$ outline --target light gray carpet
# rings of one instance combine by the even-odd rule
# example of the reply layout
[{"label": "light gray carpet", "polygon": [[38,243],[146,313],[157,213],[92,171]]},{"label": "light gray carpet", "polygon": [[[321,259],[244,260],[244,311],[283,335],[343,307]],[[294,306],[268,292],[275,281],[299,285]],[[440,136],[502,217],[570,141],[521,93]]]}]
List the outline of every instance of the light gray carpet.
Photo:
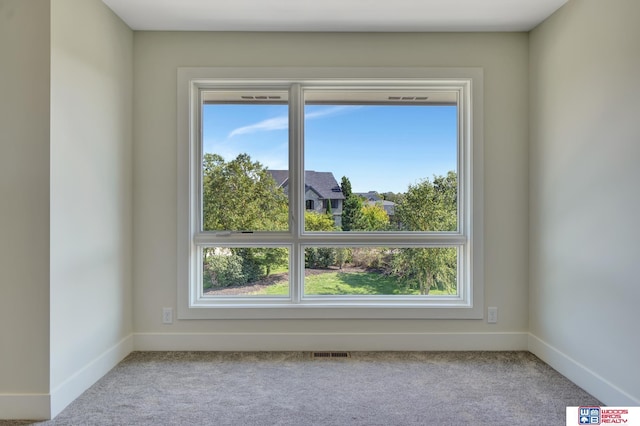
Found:
[{"label": "light gray carpet", "polygon": [[565,425],[565,406],[596,405],[602,404],[528,352],[353,352],[350,359],[312,359],[308,353],[289,352],[265,353],[160,352],[134,352],[51,421],[36,423],[42,425],[535,425]]}]

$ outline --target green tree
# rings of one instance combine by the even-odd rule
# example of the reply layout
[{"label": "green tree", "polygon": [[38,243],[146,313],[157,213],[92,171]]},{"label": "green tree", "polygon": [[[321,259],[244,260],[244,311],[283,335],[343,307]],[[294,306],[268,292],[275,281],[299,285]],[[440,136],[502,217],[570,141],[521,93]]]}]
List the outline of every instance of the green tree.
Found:
[{"label": "green tree", "polygon": [[[445,176],[435,176],[433,182],[427,179],[416,185],[410,185],[406,194],[395,207],[395,214],[403,230],[414,231],[455,231],[457,227],[457,177],[454,172],[450,172]],[[420,290],[421,294],[428,294],[431,288],[436,288],[444,290],[450,293],[455,293],[456,287],[457,254],[455,248],[406,248],[397,250],[392,261],[392,273],[411,284],[417,285]]]},{"label": "green tree", "polygon": [[351,261],[352,257],[352,250],[349,248],[336,248],[335,251],[335,262],[339,269],[342,269],[345,264]]},{"label": "green tree", "polygon": [[427,179],[416,185],[410,185],[405,195],[395,207],[395,214],[401,223],[404,230],[415,231],[455,231],[457,227],[457,178],[455,172],[450,172],[445,176],[435,176],[433,183]]},{"label": "green tree", "polygon": [[380,196],[385,200],[390,201],[396,203],[400,202],[402,195],[401,193],[387,192],[380,194]]},{"label": "green tree", "polygon": [[337,260],[336,253],[336,249],[331,247],[309,247],[305,249],[305,268],[327,268],[330,266],[335,265]]},{"label": "green tree", "polygon": [[275,231],[288,229],[288,198],[282,189],[277,184],[267,169],[258,162],[253,162],[248,154],[241,154],[227,163],[220,155],[207,153],[203,159],[203,230],[253,231]]},{"label": "green tree", "polygon": [[244,253],[245,260],[250,264],[258,265],[260,275],[270,276],[272,268],[287,265],[289,260],[288,250],[284,248],[245,248]]},{"label": "green tree", "polygon": [[344,175],[341,179],[341,183],[340,187],[345,199],[352,195],[352,190],[350,180],[345,176]]},{"label": "green tree", "polygon": [[363,205],[362,198],[353,193],[350,180],[344,175],[341,180],[341,190],[345,198],[343,202],[343,207],[341,219],[342,225],[342,230],[345,231],[359,230],[358,226],[362,226],[362,207]]},{"label": "green tree", "polygon": [[452,248],[402,248],[396,250],[391,261],[391,272],[411,287],[419,288],[420,294],[427,295],[432,288],[436,288],[447,292],[451,294],[455,294],[457,287],[457,279],[456,275],[457,267],[456,249]]},{"label": "green tree", "polygon": [[344,202],[342,216],[342,230],[347,231],[358,230],[358,226],[362,226],[362,211],[363,203],[361,198],[355,194],[351,194]]},{"label": "green tree", "polygon": [[265,276],[269,276],[273,267],[282,266],[288,264],[288,251],[284,248],[261,248],[233,248],[232,250],[240,256],[243,260],[243,272],[247,278],[247,282],[253,282]]},{"label": "green tree", "polygon": [[318,212],[312,211],[305,211],[305,231],[332,231],[337,230],[334,223],[333,216],[329,214],[323,214]]},{"label": "green tree", "polygon": [[[203,200],[203,227],[205,231],[215,230],[238,231],[275,231],[288,229],[288,199],[282,188],[279,187],[267,169],[258,162],[252,161],[249,155],[241,154],[227,163],[220,155],[208,153],[203,156],[202,196]],[[265,275],[269,275],[273,267],[283,265],[288,261],[287,250],[283,248],[231,248],[232,256],[213,256],[213,249],[205,248],[203,261],[212,278],[227,285],[236,285],[254,281]]]},{"label": "green tree", "polygon": [[381,203],[377,203],[373,204],[366,204],[362,206],[359,222],[354,227],[359,230],[370,231],[381,231],[389,229],[390,222],[388,216]]}]

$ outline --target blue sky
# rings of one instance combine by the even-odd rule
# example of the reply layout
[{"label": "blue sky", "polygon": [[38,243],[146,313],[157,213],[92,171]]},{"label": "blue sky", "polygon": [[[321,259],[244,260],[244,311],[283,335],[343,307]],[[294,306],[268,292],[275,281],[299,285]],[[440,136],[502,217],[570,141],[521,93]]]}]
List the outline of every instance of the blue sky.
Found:
[{"label": "blue sky", "polygon": [[[456,170],[456,106],[352,106],[310,105],[305,108],[305,170],[332,171],[339,184],[342,176],[349,177],[354,192],[379,191],[405,192],[409,184],[419,183],[423,179],[445,174],[450,170]],[[288,125],[286,105],[244,104],[206,104],[203,113],[203,140],[205,152],[217,153],[229,161],[240,153],[248,153],[251,157],[271,169],[288,169]]]}]

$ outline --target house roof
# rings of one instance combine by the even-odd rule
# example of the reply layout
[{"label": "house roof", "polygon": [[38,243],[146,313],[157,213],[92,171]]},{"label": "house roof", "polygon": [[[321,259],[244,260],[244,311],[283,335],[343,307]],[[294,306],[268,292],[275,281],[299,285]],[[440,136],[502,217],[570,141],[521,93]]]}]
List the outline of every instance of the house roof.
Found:
[{"label": "house roof", "polygon": [[[337,182],[332,172],[327,172],[305,171],[305,187],[313,190],[323,199],[345,199],[340,187]],[[267,170],[271,174],[278,185],[284,187],[288,186],[288,180],[289,174],[288,170]]]},{"label": "house roof", "polygon": [[370,205],[375,205],[377,204],[382,206],[385,211],[389,216],[393,216],[395,213],[395,203],[391,201],[384,200],[379,196],[377,192],[373,191],[370,191],[366,193],[354,193],[357,195],[366,199],[366,203]]},{"label": "house roof", "polygon": [[366,193],[354,193],[357,195],[361,197],[365,198],[369,201],[380,201],[383,199],[381,198],[380,198],[377,192],[373,191],[370,191]]},{"label": "house roof", "polygon": [[288,170],[267,170],[272,176],[279,186],[286,186],[288,183]]},{"label": "house roof", "polygon": [[369,200],[366,204],[373,205],[382,205],[382,206],[385,211],[389,216],[393,216],[395,213],[395,203],[387,200],[376,200],[378,201]]}]

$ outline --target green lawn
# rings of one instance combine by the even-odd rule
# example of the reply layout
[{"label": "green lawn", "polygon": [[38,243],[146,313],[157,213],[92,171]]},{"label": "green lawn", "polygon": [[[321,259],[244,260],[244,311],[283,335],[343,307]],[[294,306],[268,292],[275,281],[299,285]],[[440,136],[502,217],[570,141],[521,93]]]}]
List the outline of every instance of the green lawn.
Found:
[{"label": "green lawn", "polygon": [[[398,280],[393,277],[373,272],[352,272],[346,273],[338,271],[328,272],[309,276],[305,278],[305,295],[419,295],[418,289],[411,289],[398,282]],[[288,294],[288,282],[283,282],[275,284],[260,291],[254,294],[261,295],[284,295]],[[429,295],[443,295],[447,293],[436,290],[431,290]]]}]

